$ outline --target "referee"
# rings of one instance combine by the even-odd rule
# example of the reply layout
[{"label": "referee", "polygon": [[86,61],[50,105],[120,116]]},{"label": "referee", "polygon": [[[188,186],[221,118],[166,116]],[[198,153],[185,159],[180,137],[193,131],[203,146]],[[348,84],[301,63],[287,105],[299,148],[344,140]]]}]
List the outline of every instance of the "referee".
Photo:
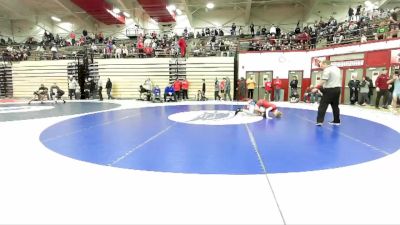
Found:
[{"label": "referee", "polygon": [[331,105],[333,113],[333,121],[328,124],[335,125],[340,125],[340,117],[339,100],[341,92],[342,82],[342,78],[340,69],[336,66],[333,66],[329,60],[324,60],[326,61],[321,62],[320,66],[323,70],[322,77],[318,85],[313,89],[313,93],[317,92],[319,88],[323,94],[318,110],[318,114],[317,119],[316,126],[322,126],[323,124],[326,111],[329,105]]}]

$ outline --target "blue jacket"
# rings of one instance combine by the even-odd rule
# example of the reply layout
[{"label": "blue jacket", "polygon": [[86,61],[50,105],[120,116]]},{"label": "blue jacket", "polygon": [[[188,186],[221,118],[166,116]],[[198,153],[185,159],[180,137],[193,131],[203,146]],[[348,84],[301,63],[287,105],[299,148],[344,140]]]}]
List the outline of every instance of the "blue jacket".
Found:
[{"label": "blue jacket", "polygon": [[175,92],[173,87],[172,86],[168,86],[165,88],[165,92],[163,92],[167,95],[169,95],[169,93],[174,93]]}]

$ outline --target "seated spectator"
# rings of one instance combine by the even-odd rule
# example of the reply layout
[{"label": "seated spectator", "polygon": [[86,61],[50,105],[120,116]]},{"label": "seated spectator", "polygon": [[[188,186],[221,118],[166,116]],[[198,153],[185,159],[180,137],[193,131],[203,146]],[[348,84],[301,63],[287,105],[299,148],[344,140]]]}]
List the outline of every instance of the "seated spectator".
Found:
[{"label": "seated spectator", "polygon": [[168,102],[172,101],[176,101],[176,97],[174,89],[173,84],[170,84],[165,88],[164,93],[164,102],[167,102],[167,98],[168,98]]}]

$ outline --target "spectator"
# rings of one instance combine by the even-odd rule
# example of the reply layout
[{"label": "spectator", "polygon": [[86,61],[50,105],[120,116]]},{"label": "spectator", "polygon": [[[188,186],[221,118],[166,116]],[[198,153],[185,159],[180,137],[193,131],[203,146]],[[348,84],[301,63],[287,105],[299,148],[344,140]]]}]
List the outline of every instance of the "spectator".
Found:
[{"label": "spectator", "polygon": [[279,78],[279,76],[277,76],[273,83],[274,87],[274,97],[275,101],[280,101],[280,94],[282,86],[282,82]]},{"label": "spectator", "polygon": [[226,96],[228,95],[229,99],[229,101],[232,101],[231,92],[231,83],[229,77],[225,77],[227,78],[224,78],[225,82],[225,89],[224,98],[225,102],[227,100]]},{"label": "spectator", "polygon": [[220,84],[217,78],[216,79],[214,85],[215,88],[214,91],[215,94],[214,95],[216,101],[218,97],[218,100],[221,100],[221,98],[219,94],[220,90]]},{"label": "spectator", "polygon": [[164,102],[167,102],[167,96],[169,99],[169,101],[176,101],[176,97],[174,89],[173,84],[170,84],[165,88],[164,93]]},{"label": "spectator", "polygon": [[374,85],[372,79],[370,77],[366,77],[366,82],[367,80],[369,84],[368,85],[369,90],[368,95],[368,101],[369,99],[368,103],[369,105],[373,105],[371,103],[371,98],[373,94],[375,87],[374,89]]},{"label": "spectator", "polygon": [[254,36],[255,30],[254,29],[254,25],[252,22],[250,25],[250,32],[252,36],[253,38]]},{"label": "spectator", "polygon": [[350,90],[350,101],[351,105],[354,105],[358,100],[358,93],[360,85],[360,81],[355,79],[357,78],[353,75],[352,74],[351,79],[348,83],[348,86]]},{"label": "spectator", "polygon": [[276,28],[274,24],[273,23],[270,29],[270,34],[274,34],[275,36],[276,32]]},{"label": "spectator", "polygon": [[176,80],[175,80],[173,85],[174,87],[175,97],[175,101],[180,100],[181,98],[181,94],[182,84],[181,82],[177,77]]},{"label": "spectator", "polygon": [[354,9],[351,7],[349,7],[348,12],[348,21],[352,21],[353,19],[354,13]]},{"label": "spectator", "polygon": [[236,24],[234,23],[232,23],[231,30],[231,35],[234,36],[236,35]]},{"label": "spectator", "polygon": [[252,75],[247,79],[246,84],[247,84],[248,96],[246,96],[250,99],[253,99],[254,90],[256,85],[256,83],[254,79],[254,75]]},{"label": "spectator", "polygon": [[189,83],[185,77],[182,82],[182,96],[183,100],[188,100],[188,95]]},{"label": "spectator", "polygon": [[109,77],[107,80],[106,87],[108,98],[108,100],[113,99],[114,99],[111,94],[112,88],[112,83]]},{"label": "spectator", "polygon": [[400,7],[395,7],[393,13],[391,13],[389,21],[390,21],[390,37],[392,38],[397,37],[399,30],[400,22],[399,24],[399,19]]},{"label": "spectator", "polygon": [[98,84],[98,90],[99,100],[102,101],[103,101],[103,97],[102,93],[103,87],[102,82],[99,78],[98,82],[97,86]]},{"label": "spectator", "polygon": [[375,83],[377,94],[375,105],[376,108],[379,109],[379,105],[381,97],[383,96],[383,108],[387,109],[388,107],[387,108],[388,102],[387,104],[388,94],[388,86],[389,77],[386,69],[383,69],[381,73],[377,78],[375,82]]},{"label": "spectator", "polygon": [[269,79],[265,78],[264,79],[264,83],[265,81],[264,85],[265,91],[264,99],[270,102],[271,100],[272,87],[272,83]]},{"label": "spectator", "polygon": [[362,82],[360,84],[360,97],[359,104],[363,106],[366,106],[369,101],[368,92],[369,94],[369,81],[365,78],[367,77],[363,77],[362,80]]},{"label": "spectator", "polygon": [[185,37],[181,37],[178,42],[178,43],[180,50],[181,57],[184,58],[186,55],[186,46],[187,48],[186,42],[184,38]]},{"label": "spectator", "polygon": [[293,76],[293,78],[290,83],[291,93],[292,93],[296,92],[297,94],[298,82],[297,76]]},{"label": "spectator", "polygon": [[77,99],[76,92],[77,86],[78,88],[78,84],[77,82],[73,76],[70,76],[68,83],[68,89],[70,100],[72,100],[72,96],[74,96],[74,99]]}]

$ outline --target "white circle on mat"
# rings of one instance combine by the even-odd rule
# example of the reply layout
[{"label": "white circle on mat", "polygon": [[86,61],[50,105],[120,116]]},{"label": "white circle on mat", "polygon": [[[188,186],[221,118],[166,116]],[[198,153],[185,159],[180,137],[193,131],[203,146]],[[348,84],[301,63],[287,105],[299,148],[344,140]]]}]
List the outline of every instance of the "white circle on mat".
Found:
[{"label": "white circle on mat", "polygon": [[27,112],[40,111],[45,110],[49,110],[54,108],[54,106],[11,106],[9,107],[0,107],[0,114],[9,113],[16,113]]},{"label": "white circle on mat", "polygon": [[202,125],[230,125],[245,124],[257,122],[264,118],[260,116],[247,115],[243,113],[240,113],[235,116],[235,112],[226,110],[203,110],[201,111],[195,111],[176,113],[169,116],[168,119],[177,122],[189,124]]}]

